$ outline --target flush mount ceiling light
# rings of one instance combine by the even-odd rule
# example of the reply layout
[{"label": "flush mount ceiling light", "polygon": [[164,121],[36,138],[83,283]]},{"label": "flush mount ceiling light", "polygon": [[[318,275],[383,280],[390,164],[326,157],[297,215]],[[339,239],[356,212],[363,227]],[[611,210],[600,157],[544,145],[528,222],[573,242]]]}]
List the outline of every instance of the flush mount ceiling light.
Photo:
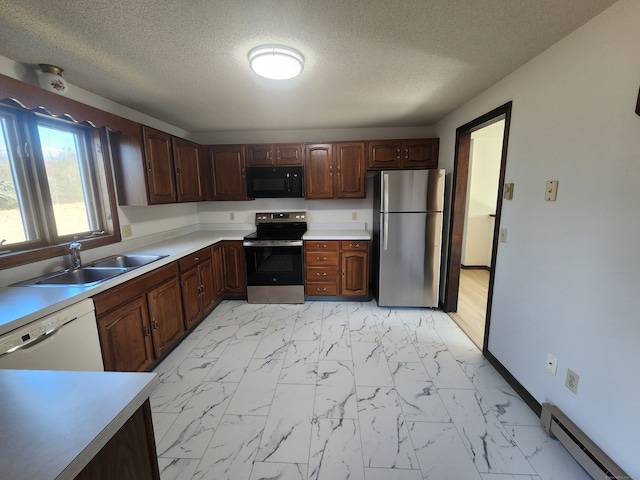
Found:
[{"label": "flush mount ceiling light", "polygon": [[264,45],[252,49],[249,53],[249,62],[252,69],[259,75],[269,79],[282,80],[290,79],[297,76],[302,72],[304,64],[304,58],[300,52],[285,46],[271,45]]},{"label": "flush mount ceiling light", "polygon": [[38,79],[41,87],[49,91],[62,95],[66,95],[68,91],[68,85],[65,79],[61,75],[63,69],[53,65],[45,64],[40,64],[39,66],[42,71]]}]

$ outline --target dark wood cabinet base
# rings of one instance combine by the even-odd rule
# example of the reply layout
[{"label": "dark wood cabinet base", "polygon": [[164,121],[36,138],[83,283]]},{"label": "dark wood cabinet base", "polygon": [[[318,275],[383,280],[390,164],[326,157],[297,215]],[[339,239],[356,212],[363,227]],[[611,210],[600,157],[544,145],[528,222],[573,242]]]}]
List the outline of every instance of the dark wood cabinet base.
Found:
[{"label": "dark wood cabinet base", "polygon": [[99,452],[76,477],[76,480],[160,480],[151,413],[150,403],[148,399],[144,403],[116,433]]}]

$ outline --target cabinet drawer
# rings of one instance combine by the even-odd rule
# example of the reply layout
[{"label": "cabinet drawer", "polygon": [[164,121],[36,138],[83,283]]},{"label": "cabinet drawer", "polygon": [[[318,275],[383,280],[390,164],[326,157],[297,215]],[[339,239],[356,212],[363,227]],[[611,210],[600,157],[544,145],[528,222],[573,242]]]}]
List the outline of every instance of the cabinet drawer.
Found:
[{"label": "cabinet drawer", "polygon": [[316,252],[321,251],[331,251],[338,252],[340,243],[339,241],[305,241],[305,251],[312,251]]},{"label": "cabinet drawer", "polygon": [[323,295],[332,296],[337,296],[338,292],[337,283],[329,283],[311,282],[306,284],[306,294],[312,296],[319,296]]},{"label": "cabinet drawer", "polygon": [[369,242],[364,240],[351,240],[349,241],[341,241],[341,247],[343,251],[367,251]]},{"label": "cabinet drawer", "polygon": [[325,267],[307,267],[306,270],[306,276],[305,274],[306,283],[321,282],[330,282],[334,283],[337,282],[338,276],[338,272],[336,266],[327,266]]},{"label": "cabinet drawer", "polygon": [[328,251],[317,252],[313,252],[305,251],[305,265],[310,266],[320,266],[329,265],[338,266],[338,259],[339,255],[338,252]]},{"label": "cabinet drawer", "polygon": [[179,268],[181,272],[183,272],[194,266],[202,263],[207,260],[211,259],[211,250],[209,246],[179,260]]}]

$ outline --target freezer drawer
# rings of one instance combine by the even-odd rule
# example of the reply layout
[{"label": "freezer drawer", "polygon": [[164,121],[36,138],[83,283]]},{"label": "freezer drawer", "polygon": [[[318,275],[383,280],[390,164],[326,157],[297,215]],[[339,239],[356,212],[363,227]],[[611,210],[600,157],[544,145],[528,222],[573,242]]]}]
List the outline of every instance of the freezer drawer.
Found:
[{"label": "freezer drawer", "polygon": [[383,306],[432,307],[438,306],[442,224],[442,213],[380,213],[380,250],[378,280],[378,305]]}]

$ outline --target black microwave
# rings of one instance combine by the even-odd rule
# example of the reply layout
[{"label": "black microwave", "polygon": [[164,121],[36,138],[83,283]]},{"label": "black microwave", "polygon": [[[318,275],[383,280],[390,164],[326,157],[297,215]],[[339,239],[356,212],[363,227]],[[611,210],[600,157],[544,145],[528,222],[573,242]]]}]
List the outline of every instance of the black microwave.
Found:
[{"label": "black microwave", "polygon": [[303,166],[271,166],[267,167],[246,167],[247,196],[251,198],[287,198],[304,197],[304,189]]}]

